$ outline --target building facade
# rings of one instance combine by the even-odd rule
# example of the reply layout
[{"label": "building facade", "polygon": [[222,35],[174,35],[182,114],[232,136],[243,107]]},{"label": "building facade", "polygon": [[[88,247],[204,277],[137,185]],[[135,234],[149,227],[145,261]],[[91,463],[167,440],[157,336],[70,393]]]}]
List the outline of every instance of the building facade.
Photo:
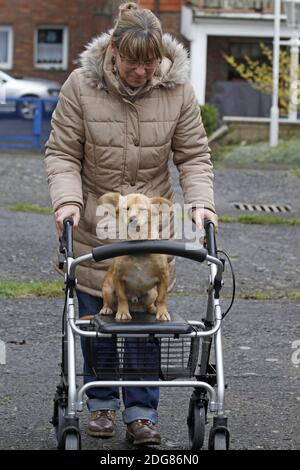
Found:
[{"label": "building facade", "polygon": [[[239,78],[224,59],[224,55],[231,55],[239,60],[247,56],[258,61],[263,60],[260,42],[272,48],[274,31],[274,0],[193,0],[183,5],[181,16],[181,33],[190,42],[191,68],[191,80],[194,86],[200,104],[209,100],[213,91],[214,84],[218,81],[225,81],[230,82],[235,81]],[[292,33],[285,23],[285,16],[282,12],[281,19],[281,38],[290,38]]]},{"label": "building facade", "polygon": [[[76,66],[76,59],[87,43],[93,38],[112,27],[121,0],[26,0],[0,0],[0,69],[15,76],[21,75],[52,79],[62,83]],[[139,2],[142,7],[149,8],[159,16],[162,22],[164,30],[173,34],[188,44],[180,34],[181,6],[184,2],[180,0],[169,1],[165,0],[143,0]]]},{"label": "building facade", "polygon": [[[76,59],[87,43],[94,37],[111,28],[119,6],[122,0],[39,0],[0,0],[0,69],[15,76],[21,75],[52,79],[62,83],[76,66]],[[259,44],[263,42],[272,47],[274,14],[274,0],[139,0],[140,6],[151,9],[161,20],[164,31],[172,33],[189,49],[191,60],[191,78],[200,104],[210,101],[215,92],[215,84],[219,82],[234,83],[239,78],[224,59],[224,54],[231,55],[241,60],[245,55],[257,60],[262,60]],[[283,38],[289,38],[291,34],[282,20],[281,34]]]}]

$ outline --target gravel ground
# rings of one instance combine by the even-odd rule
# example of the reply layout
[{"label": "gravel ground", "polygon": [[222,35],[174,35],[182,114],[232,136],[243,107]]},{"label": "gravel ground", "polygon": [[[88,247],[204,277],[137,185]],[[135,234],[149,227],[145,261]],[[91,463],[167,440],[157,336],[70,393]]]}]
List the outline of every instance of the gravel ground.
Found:
[{"label": "gravel ground", "polygon": [[36,154],[34,156],[23,150],[17,157],[14,153],[4,153],[0,152],[0,178],[1,182],[0,193],[0,205],[23,203],[39,205],[45,207],[51,207],[49,193],[46,183],[46,174],[43,163],[43,156]]},{"label": "gravel ground", "polygon": [[[265,302],[237,300],[231,313],[224,323],[224,353],[227,388],[226,406],[231,434],[231,448],[236,449],[299,449],[299,365],[292,361],[294,341],[299,341],[299,301],[281,301]],[[59,373],[58,364],[60,357],[60,321],[62,310],[62,299],[0,299],[1,310],[0,339],[6,342],[7,358],[6,365],[0,365],[1,376],[0,389],[0,449],[55,449],[54,431],[49,423],[52,412],[52,401]],[[262,226],[235,224],[221,224],[218,236],[218,246],[230,253],[237,278],[238,294],[267,290],[299,290],[299,227],[287,226]],[[0,280],[53,280],[58,278],[52,269],[57,246],[52,215],[17,213],[0,210]],[[295,215],[299,209],[299,180],[288,170],[258,170],[216,169],[216,201],[219,214],[240,215],[232,206],[234,201],[291,204]],[[21,203],[36,204],[47,207],[50,203],[41,155],[19,157],[11,153],[0,153],[0,205]],[[169,298],[169,308],[188,318],[202,318],[205,307],[205,290],[207,274],[205,267],[179,258],[177,265],[177,283],[175,291]],[[163,437],[162,449],[188,449],[186,418],[190,389],[167,388],[161,390],[160,425]],[[116,439],[100,441],[87,437],[85,429],[88,415],[86,411],[82,412],[83,449],[130,449],[131,445],[124,440],[124,428],[120,421]],[[223,297],[230,294],[230,278],[228,269]],[[177,183],[177,199],[182,198]],[[222,301],[227,306],[229,298]]]},{"label": "gravel ground", "polygon": [[[299,369],[291,362],[292,342],[300,336],[295,327],[299,313],[299,302],[269,302],[237,301],[231,316],[226,319],[223,338],[227,389],[226,396],[226,410],[229,420],[232,449],[299,449]],[[23,300],[1,300],[1,309],[6,319],[0,335],[7,344],[7,365],[2,370],[0,413],[2,425],[0,429],[0,449],[55,449],[55,441],[53,429],[49,423],[52,413],[52,401],[59,376],[60,347],[59,328],[62,309],[62,300],[27,299]],[[189,449],[186,421],[190,389],[167,388],[161,390],[160,413],[160,426],[163,436],[162,449]],[[88,414],[85,410],[80,416],[84,449],[132,449],[131,445],[124,440],[125,429],[119,414],[117,435],[114,439],[100,440],[91,438],[85,433]],[[205,299],[197,297],[183,295],[180,299],[180,310],[184,317],[196,319],[202,316],[205,306]],[[169,297],[170,310],[178,309],[178,298]],[[211,414],[207,431],[213,422]]]},{"label": "gravel ground", "polygon": [[233,203],[238,202],[254,204],[290,205],[293,211],[286,215],[299,217],[300,211],[300,202],[299,177],[295,176],[292,169],[280,169],[276,170],[260,169],[252,169],[248,168],[242,169],[224,169],[218,168],[215,174],[215,185],[218,189],[216,193],[216,204],[221,215],[243,215],[244,213],[233,208]]},{"label": "gravel ground", "polygon": [[[231,224],[221,224],[218,236],[218,246],[231,254],[240,287],[246,291],[251,290],[294,289],[299,288],[300,278],[300,266],[294,260],[300,248],[299,226],[266,226]],[[56,258],[56,241],[53,217],[41,214],[34,214],[6,212],[0,210],[0,240],[5,249],[0,254],[0,279],[22,280],[56,278],[52,268]],[[239,211],[233,209],[232,201],[240,201],[261,202],[282,204],[286,202],[291,204],[296,213],[300,208],[299,180],[288,170],[271,171],[230,169],[226,170],[215,170],[216,205],[220,215],[240,215]],[[21,203],[34,204],[50,208],[50,200],[48,192],[42,156],[29,157],[25,153],[21,158],[8,153],[0,155],[0,205]],[[202,292],[204,285],[201,281],[201,267],[195,266],[195,271],[199,273],[200,280],[190,268],[190,262],[182,260],[178,266],[178,281],[176,289],[180,291],[199,289],[199,284]],[[172,177],[175,184],[176,201],[182,201],[181,191],[178,184],[177,172],[173,168]]]},{"label": "gravel ground", "polygon": [[[220,166],[215,169],[215,196],[218,212],[223,215],[240,215],[240,211],[234,210],[233,202],[243,202],[255,204],[274,204],[283,205],[290,204],[292,208],[291,216],[300,213],[300,203],[299,180],[293,173],[292,169],[269,170],[265,169],[224,169]],[[43,156],[37,153],[32,157],[30,152],[23,150],[17,155],[12,152],[0,152],[0,177],[1,181],[0,204],[13,204],[23,202],[30,204],[38,204],[45,207],[51,206],[48,191],[45,187],[45,172],[43,162]],[[176,199],[181,201],[181,190],[176,183]],[[177,182],[177,171],[173,167],[172,172],[172,179]]]}]

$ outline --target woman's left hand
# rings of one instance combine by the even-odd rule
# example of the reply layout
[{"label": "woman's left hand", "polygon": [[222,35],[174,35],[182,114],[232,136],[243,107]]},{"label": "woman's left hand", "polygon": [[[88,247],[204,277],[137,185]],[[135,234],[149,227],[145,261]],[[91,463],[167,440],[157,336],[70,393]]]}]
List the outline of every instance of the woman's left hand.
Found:
[{"label": "woman's left hand", "polygon": [[204,219],[208,219],[212,221],[215,227],[215,230],[217,233],[218,229],[218,215],[210,210],[208,209],[204,209]]},{"label": "woman's left hand", "polygon": [[205,219],[208,219],[212,221],[215,227],[215,230],[217,233],[218,229],[218,218],[217,214],[208,209],[195,209],[193,212],[193,219],[200,230],[204,229],[203,228],[203,224]]}]

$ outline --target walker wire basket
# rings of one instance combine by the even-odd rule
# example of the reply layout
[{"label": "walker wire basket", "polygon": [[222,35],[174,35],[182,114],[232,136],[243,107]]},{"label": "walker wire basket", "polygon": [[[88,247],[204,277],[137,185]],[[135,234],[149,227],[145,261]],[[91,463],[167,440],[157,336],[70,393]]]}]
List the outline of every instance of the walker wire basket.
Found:
[{"label": "walker wire basket", "polygon": [[96,380],[117,380],[121,379],[126,380],[157,380],[158,378],[162,380],[171,380],[179,378],[188,378],[193,377],[197,366],[199,354],[200,338],[194,337],[162,337],[158,338],[153,335],[146,337],[119,337],[114,335],[110,338],[85,338],[84,343],[85,354],[88,365]]}]

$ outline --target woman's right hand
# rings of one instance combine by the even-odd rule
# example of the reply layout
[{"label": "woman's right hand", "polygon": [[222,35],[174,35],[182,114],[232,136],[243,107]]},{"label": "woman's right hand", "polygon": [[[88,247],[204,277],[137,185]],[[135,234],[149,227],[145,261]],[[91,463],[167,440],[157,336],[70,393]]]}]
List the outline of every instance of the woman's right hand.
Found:
[{"label": "woman's right hand", "polygon": [[73,227],[75,228],[78,226],[80,218],[80,208],[76,205],[69,204],[64,206],[55,211],[55,220],[56,228],[59,238],[61,238],[63,233],[63,223],[64,219],[69,218],[73,218]]}]

